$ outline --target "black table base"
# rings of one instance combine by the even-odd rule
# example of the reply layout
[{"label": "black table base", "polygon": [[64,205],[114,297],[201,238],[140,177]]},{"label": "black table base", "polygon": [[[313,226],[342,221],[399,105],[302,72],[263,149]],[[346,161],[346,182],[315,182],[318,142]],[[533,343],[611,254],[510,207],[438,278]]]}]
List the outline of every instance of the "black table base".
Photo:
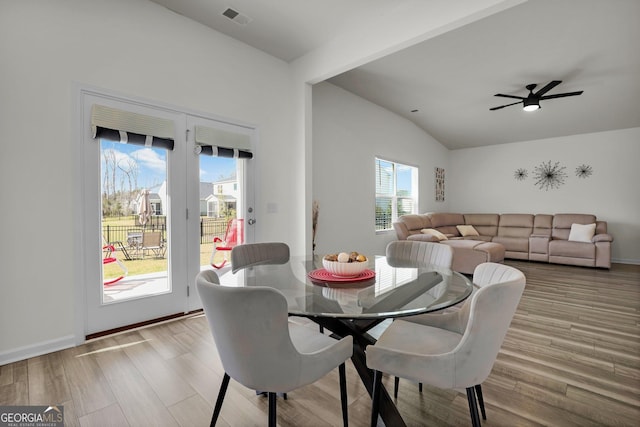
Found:
[{"label": "black table base", "polygon": [[[370,396],[373,396],[373,390],[374,378],[373,371],[367,367],[365,350],[367,346],[375,344],[376,340],[366,332],[381,322],[385,319],[369,320],[357,320],[334,318],[309,317],[311,320],[332,332],[337,339],[350,335],[353,337],[353,354],[351,360],[359,375],[361,380]],[[380,392],[379,413],[384,422],[388,426],[401,427],[406,425],[391,397],[383,386]]]}]

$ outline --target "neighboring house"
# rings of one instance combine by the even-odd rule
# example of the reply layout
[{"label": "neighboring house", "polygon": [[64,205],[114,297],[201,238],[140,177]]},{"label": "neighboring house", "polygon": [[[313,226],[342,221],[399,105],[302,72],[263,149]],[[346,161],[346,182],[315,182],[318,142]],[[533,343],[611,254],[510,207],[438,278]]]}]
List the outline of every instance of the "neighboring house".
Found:
[{"label": "neighboring house", "polygon": [[154,192],[150,193],[150,201],[152,213],[152,215],[164,215],[163,207],[165,206],[159,194]]},{"label": "neighboring house", "polygon": [[[200,183],[200,196],[201,216],[216,217],[223,217],[230,210],[235,210],[237,206],[237,198],[239,197],[237,177],[233,176],[216,181],[212,183]],[[208,185],[210,190],[208,193],[203,193],[204,184]]]},{"label": "neighboring house", "polygon": [[[199,194],[200,216],[215,217],[222,217],[230,210],[235,210],[237,205],[238,191],[238,184],[235,175],[215,182],[200,182]],[[151,193],[151,204],[154,215],[166,215],[165,208],[167,205],[167,185],[165,180],[159,188],[157,193]]]},{"label": "neighboring house", "polygon": [[209,182],[200,182],[199,198],[199,202],[200,216],[205,216],[210,217],[215,216],[215,212],[218,212],[218,207],[215,200],[210,200],[213,196],[213,183]]}]

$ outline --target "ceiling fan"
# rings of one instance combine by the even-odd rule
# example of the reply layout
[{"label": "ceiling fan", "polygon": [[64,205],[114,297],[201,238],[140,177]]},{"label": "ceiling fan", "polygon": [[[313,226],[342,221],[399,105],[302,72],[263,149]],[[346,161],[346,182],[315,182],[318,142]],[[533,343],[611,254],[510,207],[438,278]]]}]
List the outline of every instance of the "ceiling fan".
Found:
[{"label": "ceiling fan", "polygon": [[520,101],[492,108],[489,109],[492,111],[506,107],[522,103],[524,111],[534,111],[540,108],[540,101],[543,100],[564,97],[581,95],[584,91],[580,91],[548,95],[544,95],[549,91],[561,83],[563,81],[553,80],[535,93],[533,91],[537,86],[537,84],[528,84],[525,89],[529,90],[529,94],[525,97],[503,94],[495,94],[495,96],[518,99]]}]

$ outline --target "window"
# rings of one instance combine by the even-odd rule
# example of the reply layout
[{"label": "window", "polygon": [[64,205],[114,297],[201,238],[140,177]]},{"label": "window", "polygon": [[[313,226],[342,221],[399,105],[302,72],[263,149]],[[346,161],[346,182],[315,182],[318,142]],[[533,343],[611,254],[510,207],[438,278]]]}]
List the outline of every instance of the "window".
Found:
[{"label": "window", "polygon": [[418,169],[414,167],[377,158],[376,157],[375,162],[376,195],[375,220],[376,231],[389,230],[393,228],[392,224],[400,216],[406,214],[415,213],[418,205],[417,201],[418,187]]}]

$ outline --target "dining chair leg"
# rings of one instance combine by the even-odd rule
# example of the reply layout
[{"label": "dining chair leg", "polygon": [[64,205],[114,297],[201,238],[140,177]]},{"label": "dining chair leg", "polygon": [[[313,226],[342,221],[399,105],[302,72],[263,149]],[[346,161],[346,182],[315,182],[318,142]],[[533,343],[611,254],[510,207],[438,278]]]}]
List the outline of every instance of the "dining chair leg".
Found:
[{"label": "dining chair leg", "polygon": [[371,420],[370,427],[376,427],[379,413],[379,403],[381,391],[382,383],[382,372],[380,371],[374,370],[374,380],[372,396],[372,405]]},{"label": "dining chair leg", "polygon": [[477,403],[475,394],[474,387],[467,387],[466,390],[471,418],[473,427],[481,427],[480,416],[479,418]]},{"label": "dining chair leg", "polygon": [[214,427],[217,421],[226,392],[230,378],[226,372],[223,377],[223,378],[217,399],[210,425],[212,427]]},{"label": "dining chair leg", "polygon": [[276,405],[277,394],[273,392],[269,392],[268,394],[269,406],[269,415],[268,426],[271,427],[276,427],[277,422]]},{"label": "dining chair leg", "polygon": [[344,427],[348,427],[348,412],[347,397],[346,374],[345,364],[343,363],[339,365],[340,390],[341,394],[341,402],[343,418],[343,423]]},{"label": "dining chair leg", "polygon": [[481,386],[480,384],[474,386],[475,390],[475,391],[478,401],[479,404],[482,417],[483,420],[486,420],[486,415],[483,396]]},{"label": "dining chair leg", "polygon": [[[260,391],[257,390],[255,391],[256,395],[268,395],[268,392]],[[283,397],[284,400],[287,400],[287,393],[279,393],[280,396]]]},{"label": "dining chair leg", "polygon": [[[394,382],[394,398],[398,399],[397,398],[398,396],[399,382],[399,377],[395,377]],[[419,387],[419,392],[422,393],[423,389],[423,385],[422,383],[418,383]]]},{"label": "dining chair leg", "polygon": [[397,400],[398,395],[399,381],[399,377],[396,376],[394,379],[394,398],[396,398]]}]

